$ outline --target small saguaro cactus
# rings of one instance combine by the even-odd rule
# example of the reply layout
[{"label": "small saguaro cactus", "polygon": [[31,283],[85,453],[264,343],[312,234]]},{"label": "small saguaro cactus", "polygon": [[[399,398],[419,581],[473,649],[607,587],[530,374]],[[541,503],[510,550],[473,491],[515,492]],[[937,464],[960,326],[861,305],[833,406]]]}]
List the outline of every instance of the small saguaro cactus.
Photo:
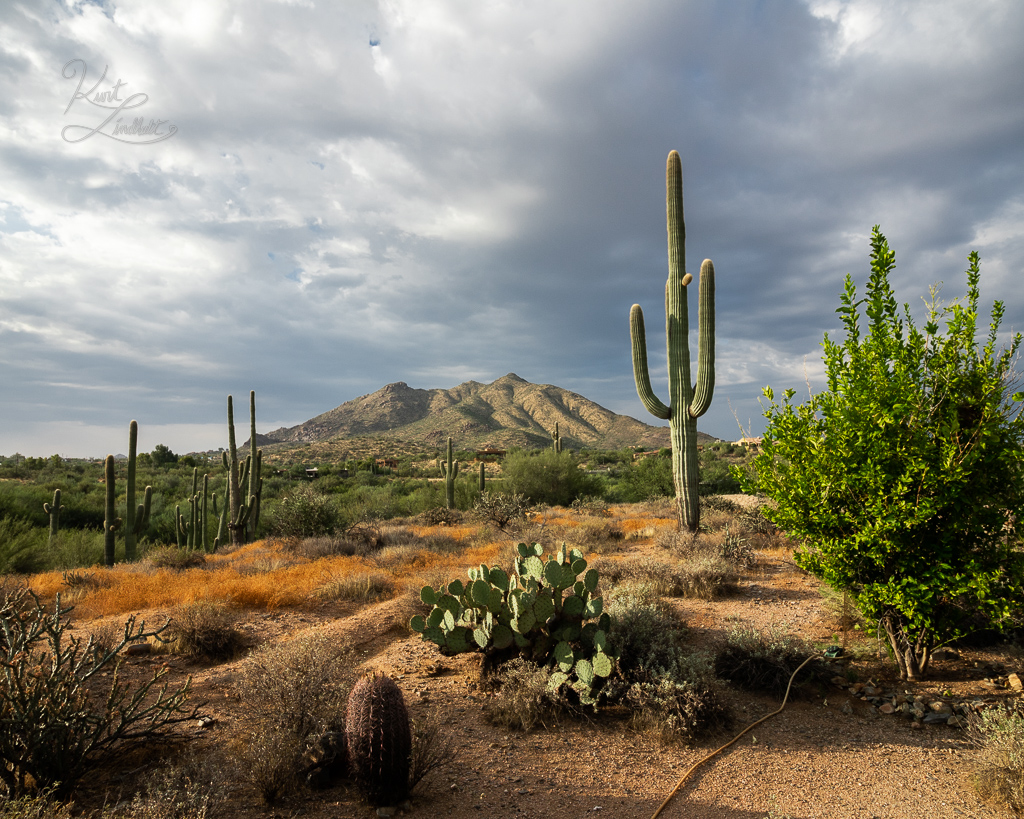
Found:
[{"label": "small saguaro cactus", "polygon": [[59,514],[64,508],[61,504],[61,489],[55,489],[52,504],[48,503],[44,503],[44,510],[50,517],[49,543],[52,544],[58,535],[59,529]]},{"label": "small saguaro cactus", "polygon": [[485,492],[486,488],[486,475],[485,464],[482,460],[479,464],[479,490],[481,494]]},{"label": "small saguaro cactus", "polygon": [[455,479],[458,473],[459,467],[458,461],[453,460],[453,438],[448,436],[446,458],[438,460],[438,466],[445,480],[446,507],[450,509],[455,508]]},{"label": "small saguaro cactus", "polygon": [[361,678],[351,690],[347,703],[346,732],[348,760],[357,782],[369,802],[375,806],[397,806],[406,800],[409,794],[410,764],[412,748],[411,728],[407,708],[401,691],[393,680],[381,673]]},{"label": "small saguaro cactus", "polygon": [[686,290],[693,276],[685,271],[685,230],[683,214],[682,175],[679,153],[672,151],[668,157],[666,171],[666,196],[669,276],[666,286],[666,327],[669,387],[669,405],[665,404],[654,395],[649,378],[643,311],[637,303],[633,305],[630,314],[630,326],[634,375],[639,398],[651,414],[670,423],[673,470],[679,525],[695,533],[699,524],[699,484],[696,419],[705,413],[710,405],[714,387],[714,265],[706,258],[700,268],[698,316],[698,365],[696,382],[691,380],[690,364],[688,310]]},{"label": "small saguaro cactus", "polygon": [[152,496],[152,487],[146,486],[143,504],[136,505],[135,479],[136,471],[138,424],[133,419],[130,423],[129,440],[129,448],[127,469],[126,512],[127,524],[125,528],[125,560],[130,561],[136,559],[136,547],[137,539],[147,527],[150,513]]},{"label": "small saguaro cactus", "polygon": [[[250,391],[250,422],[251,426],[250,453],[240,468],[235,436],[232,396],[227,399],[228,413],[229,449],[224,454],[224,464],[228,471],[227,525],[230,542],[234,545],[245,544],[250,518],[253,522],[252,531],[255,535],[255,526],[258,521],[260,496],[262,487],[261,470],[262,452],[256,450],[255,419],[255,391]],[[243,497],[243,487],[248,476],[248,494]]]},{"label": "small saguaro cactus", "polygon": [[105,460],[104,472],[105,480],[105,514],[103,526],[104,536],[104,559],[106,567],[113,567],[115,560],[116,533],[122,524],[122,519],[116,516],[115,477],[115,461],[114,456],[108,454]]},{"label": "small saguaro cactus", "polygon": [[559,425],[556,421],[554,431],[552,434],[552,448],[554,452],[559,453],[562,451],[561,438],[559,432]]}]

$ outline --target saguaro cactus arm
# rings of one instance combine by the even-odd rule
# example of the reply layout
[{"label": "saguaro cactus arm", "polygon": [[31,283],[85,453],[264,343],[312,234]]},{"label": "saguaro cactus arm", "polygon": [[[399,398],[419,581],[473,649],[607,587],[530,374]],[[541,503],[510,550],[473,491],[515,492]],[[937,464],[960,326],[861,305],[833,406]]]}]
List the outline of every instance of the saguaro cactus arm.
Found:
[{"label": "saguaro cactus arm", "polygon": [[630,316],[630,325],[633,365],[635,381],[639,397],[647,410],[654,416],[663,420],[669,420],[671,413],[670,409],[654,394],[650,381],[647,359],[645,329],[643,311],[639,304],[634,304],[631,309]]},{"label": "saguaro cactus arm", "polygon": [[699,282],[698,327],[698,363],[697,380],[689,410],[690,416],[694,418],[702,416],[710,406],[714,389],[715,377],[714,361],[715,355],[715,276],[714,265],[710,259],[705,259],[701,265]]}]

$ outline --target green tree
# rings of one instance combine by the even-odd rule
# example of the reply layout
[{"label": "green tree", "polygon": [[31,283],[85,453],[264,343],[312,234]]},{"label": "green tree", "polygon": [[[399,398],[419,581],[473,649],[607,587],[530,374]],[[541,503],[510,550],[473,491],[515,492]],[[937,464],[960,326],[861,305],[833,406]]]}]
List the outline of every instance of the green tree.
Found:
[{"label": "green tree", "polygon": [[171,464],[177,464],[178,460],[178,456],[165,445],[161,444],[157,444],[151,455],[153,465],[160,466]]},{"label": "green tree", "polygon": [[532,504],[544,503],[556,506],[568,506],[577,498],[589,496],[598,497],[603,496],[603,485],[600,479],[584,472],[579,466],[577,458],[570,452],[555,452],[549,449],[537,453],[517,452],[509,453],[502,462],[502,491],[509,494],[521,494]]},{"label": "green tree", "polygon": [[619,490],[625,502],[639,502],[661,497],[672,497],[675,493],[671,454],[669,450],[643,458],[625,468],[622,473],[619,484]]},{"label": "green tree", "polygon": [[[778,504],[764,513],[802,544],[795,557],[798,564],[836,589],[848,591],[866,615],[884,631],[905,680],[925,676],[933,648],[975,628],[1005,625],[1021,603],[1024,568],[1010,525],[1024,502],[1024,417],[1012,363],[1022,339],[1018,333],[1002,351],[995,348],[1004,305],[997,301],[993,306],[987,339],[980,348],[976,338],[979,256],[971,252],[966,299],[942,306],[933,287],[923,333],[915,327],[906,304],[900,312],[888,279],[896,258],[876,225],[872,235],[871,273],[864,299],[858,300],[853,280],[848,275],[838,311],[847,335],[844,343],[823,340],[828,389],[795,406],[791,389],[778,405],[769,386],[764,392],[770,403],[762,448],[751,475],[740,475],[746,491],[762,492]],[[867,317],[867,335],[861,334],[861,307]]]}]

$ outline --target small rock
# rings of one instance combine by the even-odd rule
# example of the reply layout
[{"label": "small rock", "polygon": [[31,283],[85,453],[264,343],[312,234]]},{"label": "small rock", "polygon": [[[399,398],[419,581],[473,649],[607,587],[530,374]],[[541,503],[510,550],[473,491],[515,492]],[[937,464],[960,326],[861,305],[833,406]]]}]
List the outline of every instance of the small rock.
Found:
[{"label": "small rock", "polygon": [[1010,688],[1019,693],[1024,691],[1024,684],[1016,673],[1010,673],[1007,679]]},{"label": "small rock", "polygon": [[880,706],[879,706],[878,710],[881,714],[890,715],[895,712],[895,708],[891,703],[886,703]]},{"label": "small rock", "polygon": [[388,807],[383,807],[377,808],[376,813],[377,817],[393,817],[397,812],[397,808],[390,806]]},{"label": "small rock", "polygon": [[151,644],[147,642],[139,642],[128,645],[123,652],[126,656],[143,656],[151,653]]}]

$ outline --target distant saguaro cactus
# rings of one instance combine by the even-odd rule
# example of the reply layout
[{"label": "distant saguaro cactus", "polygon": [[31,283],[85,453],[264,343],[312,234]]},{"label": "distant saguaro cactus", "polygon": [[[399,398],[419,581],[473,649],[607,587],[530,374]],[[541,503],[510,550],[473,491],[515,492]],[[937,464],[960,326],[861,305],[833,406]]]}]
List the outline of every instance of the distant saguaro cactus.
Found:
[{"label": "distant saguaro cactus", "polygon": [[552,434],[552,448],[554,452],[559,453],[562,451],[561,439],[559,431],[559,425],[556,421],[554,431]]},{"label": "distant saguaro cactus", "polygon": [[455,479],[458,473],[459,467],[458,462],[453,459],[453,441],[452,437],[448,437],[447,442],[447,450],[445,459],[439,459],[438,464],[440,470],[445,480],[446,507],[450,509],[455,508]]},{"label": "distant saguaro cactus", "polygon": [[[250,391],[250,453],[240,468],[236,443],[233,413],[233,398],[229,395],[227,400],[228,412],[229,450],[223,454],[224,464],[228,471],[227,525],[230,542],[234,545],[245,544],[250,518],[252,522],[251,532],[255,536],[255,528],[258,522],[260,497],[262,488],[261,470],[262,458],[262,451],[256,450],[255,417],[255,391]],[[248,494],[243,497],[243,487],[246,481],[248,477]]]},{"label": "distant saguaro cactus", "polygon": [[394,806],[403,802],[408,798],[412,744],[409,716],[401,690],[388,676],[380,674],[361,678],[353,687],[347,703],[346,734],[349,765],[359,786],[370,803],[376,806]]},{"label": "distant saguaro cactus", "polygon": [[686,289],[693,276],[685,272],[685,230],[683,214],[682,174],[679,154],[673,150],[668,157],[666,171],[666,187],[669,277],[666,286],[666,327],[670,404],[666,405],[655,396],[650,384],[643,314],[640,305],[634,304],[629,312],[634,375],[639,398],[651,414],[670,423],[673,469],[679,525],[695,533],[699,524],[699,485],[696,420],[710,407],[714,386],[714,266],[710,259],[705,259],[700,269],[698,316],[698,367],[696,383],[691,382],[688,313]]},{"label": "distant saguaro cactus", "polygon": [[125,528],[125,560],[130,561],[136,558],[136,547],[137,539],[145,529],[148,524],[151,506],[152,494],[152,487],[146,486],[143,504],[136,506],[136,487],[135,483],[137,452],[138,424],[134,419],[130,423],[128,460],[127,467],[126,512],[127,524]]},{"label": "distant saguaro cactus", "polygon": [[115,475],[115,461],[114,456],[108,454],[105,460],[104,472],[105,480],[105,512],[103,528],[104,534],[104,562],[107,567],[113,567],[115,560],[116,533],[122,524],[122,519],[116,516]]},{"label": "distant saguaro cactus", "polygon": [[49,542],[51,545],[58,535],[59,529],[59,514],[64,508],[61,504],[61,489],[55,489],[52,504],[48,503],[44,503],[44,511],[49,515],[50,521]]}]

